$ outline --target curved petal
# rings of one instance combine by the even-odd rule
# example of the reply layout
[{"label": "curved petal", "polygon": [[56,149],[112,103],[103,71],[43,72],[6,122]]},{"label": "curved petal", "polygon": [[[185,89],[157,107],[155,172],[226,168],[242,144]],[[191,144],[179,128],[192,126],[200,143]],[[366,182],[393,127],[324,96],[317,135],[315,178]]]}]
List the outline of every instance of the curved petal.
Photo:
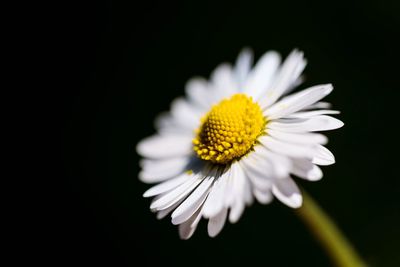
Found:
[{"label": "curved petal", "polygon": [[328,109],[332,107],[331,103],[322,101],[318,102],[314,104],[304,108],[303,110],[321,109]]},{"label": "curved petal", "polygon": [[302,196],[300,190],[292,179],[288,177],[288,178],[284,179],[280,179],[276,180],[272,188],[272,191],[275,196],[283,203],[288,206],[292,208],[297,208],[301,207],[302,203]]},{"label": "curved petal", "polygon": [[267,90],[271,84],[274,76],[279,66],[281,60],[280,56],[277,52],[273,51],[269,51],[262,56],[259,60],[250,74],[244,86],[245,90],[245,93],[251,96],[255,99],[257,99],[262,96]]},{"label": "curved petal", "polygon": [[231,223],[235,223],[238,221],[242,214],[245,208],[245,197],[244,193],[245,183],[245,175],[243,170],[241,166],[240,166],[237,162],[231,165],[235,168],[235,170],[232,174],[233,186],[234,197],[231,201],[231,205],[229,216],[229,220]]},{"label": "curved petal", "polygon": [[249,156],[241,160],[240,163],[243,167],[246,176],[251,182],[254,188],[263,191],[269,190],[272,186],[272,177],[274,176],[273,171],[273,167],[269,161],[265,160],[258,160],[253,157]]},{"label": "curved petal", "polygon": [[293,143],[283,142],[273,138],[270,136],[263,136],[259,138],[259,140],[262,144],[270,150],[276,153],[290,157],[294,157],[295,158],[299,157],[301,158],[305,157],[310,159],[314,156],[315,152],[314,153],[315,149],[312,146]]},{"label": "curved petal", "polygon": [[286,59],[278,72],[274,81],[270,88],[266,92],[265,96],[260,100],[260,104],[263,109],[267,108],[283,95],[290,89],[292,88],[292,84],[296,82],[306,65],[306,61],[303,56],[303,53],[295,49]]},{"label": "curved petal", "polygon": [[160,220],[161,219],[162,219],[168,215],[168,214],[174,210],[175,210],[176,207],[181,204],[184,199],[181,199],[181,200],[177,202],[171,206],[165,209],[158,211],[156,215],[156,218]]},{"label": "curved petal", "polygon": [[182,174],[176,177],[156,185],[147,190],[143,195],[143,197],[150,197],[162,194],[167,192],[177,187],[187,181],[192,175],[185,173]]},{"label": "curved petal", "polygon": [[218,235],[223,228],[224,225],[226,220],[227,214],[227,208],[224,208],[216,215],[210,218],[208,224],[208,233],[210,237],[214,237]]},{"label": "curved petal", "polygon": [[321,134],[313,133],[293,133],[269,129],[267,134],[278,140],[286,142],[293,143],[308,145],[322,144],[326,144],[328,140],[327,137]]},{"label": "curved petal", "polygon": [[224,63],[226,64],[221,64],[215,69],[211,75],[211,85],[213,90],[211,95],[213,99],[209,106],[211,107],[213,103],[214,105],[220,101],[224,98],[230,97],[233,93],[234,94],[238,92],[237,82],[234,79],[233,72],[232,68],[230,64]]},{"label": "curved petal", "polygon": [[304,111],[294,113],[289,116],[291,118],[309,118],[320,115],[333,115],[340,114],[340,112],[341,111],[321,109],[323,110]]},{"label": "curved petal", "polygon": [[177,202],[186,197],[186,196],[204,179],[198,176],[200,175],[192,175],[192,177],[188,178],[188,180],[172,190],[162,195],[153,202],[151,203],[150,208],[150,209],[155,210],[160,210],[165,209],[173,205]]},{"label": "curved petal", "polygon": [[204,110],[208,109],[210,102],[212,99],[210,97],[210,93],[208,81],[203,78],[199,77],[198,77],[190,79],[186,84],[185,87],[185,91],[190,101],[196,105]]},{"label": "curved petal", "polygon": [[253,54],[252,50],[248,48],[244,48],[239,54],[239,55],[235,64],[235,68],[234,71],[237,82],[241,88],[243,85],[247,78],[251,68],[253,61]]},{"label": "curved petal", "polygon": [[316,152],[312,160],[313,163],[319,165],[331,165],[335,163],[335,158],[332,152],[331,152],[326,148],[320,145],[318,145],[316,151]]},{"label": "curved petal", "polygon": [[136,147],[137,152],[144,157],[153,158],[166,158],[184,156],[192,154],[192,137],[187,135],[170,135],[154,135],[146,138],[139,142]]},{"label": "curved petal", "polygon": [[171,178],[175,176],[180,174],[186,170],[189,165],[190,157],[184,156],[185,157],[168,158],[164,159],[154,160],[146,159],[141,161],[142,165],[142,170],[139,174],[139,178],[142,182],[149,183],[153,183],[163,181]]},{"label": "curved petal", "polygon": [[219,177],[217,179],[214,183],[211,189],[211,191],[206,200],[204,204],[203,210],[203,214],[205,218],[210,218],[214,216],[220,212],[223,209],[224,205],[224,199],[226,196],[226,186],[227,188],[228,179],[231,174],[229,170],[225,172]]},{"label": "curved petal", "polygon": [[180,238],[186,240],[190,238],[193,234],[194,233],[201,218],[201,208],[199,208],[188,220],[183,223],[179,225],[178,230],[179,228],[179,234]]},{"label": "curved petal", "polygon": [[255,154],[260,156],[262,159],[271,163],[274,174],[273,177],[279,178],[283,178],[287,176],[289,173],[292,167],[292,163],[289,159],[288,157],[278,153],[273,152],[273,151],[266,147],[259,145],[254,148],[255,150]]},{"label": "curved petal", "polygon": [[284,98],[267,109],[265,110],[264,114],[269,120],[282,118],[300,110],[308,106],[313,104],[328,95],[333,89],[331,83],[326,85],[321,85],[312,87],[301,91],[295,94],[290,95]]},{"label": "curved petal", "polygon": [[251,182],[247,179],[244,179],[245,183],[244,188],[244,197],[245,203],[248,207],[249,206],[253,203],[254,198],[253,200],[252,187],[252,186]]},{"label": "curved petal", "polygon": [[190,218],[199,208],[203,203],[207,196],[211,185],[214,180],[214,177],[206,177],[203,181],[189,196],[172,214],[172,223],[176,225],[184,222]]},{"label": "curved petal", "polygon": [[322,179],[323,175],[322,170],[317,166],[311,162],[311,160],[303,158],[303,159],[297,158],[299,159],[293,159],[293,167],[291,172],[295,175],[301,178],[311,181],[317,181],[321,179]]},{"label": "curved petal", "polygon": [[253,193],[258,202],[262,204],[267,204],[271,203],[273,199],[273,194],[272,196],[271,190],[263,191],[256,189],[255,190],[254,188]]},{"label": "curved petal", "polygon": [[345,124],[343,122],[335,118],[324,115],[316,116],[303,121],[297,122],[288,123],[280,121],[273,121],[267,124],[267,129],[272,129],[289,132],[307,132],[324,131],[336,129],[341,127]]},{"label": "curved petal", "polygon": [[199,127],[201,117],[203,112],[199,111],[199,110],[194,108],[188,101],[183,98],[177,98],[172,102],[171,107],[171,114],[173,118],[177,120],[180,125],[185,125],[186,128],[192,129],[192,131],[198,127]]},{"label": "curved petal", "polygon": [[180,135],[184,134],[188,136],[192,136],[193,134],[193,128],[191,128],[187,125],[173,117],[170,112],[163,112],[156,117],[154,123],[154,127],[158,130],[161,135]]}]

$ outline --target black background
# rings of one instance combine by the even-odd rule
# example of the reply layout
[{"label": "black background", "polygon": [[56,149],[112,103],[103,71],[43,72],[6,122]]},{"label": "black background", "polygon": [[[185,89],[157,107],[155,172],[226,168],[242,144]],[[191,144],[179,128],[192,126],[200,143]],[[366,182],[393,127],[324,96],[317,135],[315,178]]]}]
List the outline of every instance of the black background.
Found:
[{"label": "black background", "polygon": [[204,222],[200,224],[194,236],[188,241],[180,241],[176,229],[166,218],[159,222],[149,210],[149,200],[141,198],[147,186],[137,180],[139,158],[135,151],[135,145],[142,138],[153,133],[153,118],[160,112],[168,109],[171,100],[183,94],[185,81],[195,75],[207,76],[221,62],[233,62],[242,47],[253,47],[257,58],[267,50],[274,49],[286,56],[295,47],[304,51],[309,64],[305,71],[307,81],[302,87],[331,82],[336,88],[327,99],[343,112],[340,116],[346,127],[328,134],[330,141],[328,146],[336,156],[337,164],[323,168],[325,175],[321,182],[298,182],[315,197],[334,219],[371,266],[399,266],[400,235],[398,153],[396,148],[398,135],[399,61],[400,6],[397,1],[348,1],[344,2],[304,1],[244,1],[240,3],[213,1],[165,1],[127,2],[95,1],[60,5],[52,9],[52,18],[61,24],[50,25],[57,45],[51,52],[60,77],[54,85],[49,113],[56,132],[54,138],[57,166],[53,182],[45,190],[52,194],[43,202],[44,213],[36,234],[46,244],[33,254],[44,263],[54,266],[77,264],[119,266],[143,265],[148,266],[217,266],[223,265],[268,266],[332,266],[327,257],[291,209],[275,201],[267,206],[256,204],[246,210],[238,224],[227,224],[221,234],[213,240],[207,236]]}]

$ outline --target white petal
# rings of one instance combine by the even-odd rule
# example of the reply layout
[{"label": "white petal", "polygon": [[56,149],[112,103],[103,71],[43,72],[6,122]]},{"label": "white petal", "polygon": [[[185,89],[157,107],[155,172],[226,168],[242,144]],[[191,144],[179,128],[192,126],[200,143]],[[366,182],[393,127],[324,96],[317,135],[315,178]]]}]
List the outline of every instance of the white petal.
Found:
[{"label": "white petal", "polygon": [[209,218],[215,216],[221,211],[224,205],[224,199],[226,196],[226,189],[228,181],[228,179],[230,175],[230,170],[227,170],[219,177],[217,179],[214,183],[208,196],[207,199],[204,204],[203,210],[203,214],[205,218]]},{"label": "white petal", "polygon": [[151,203],[150,209],[160,210],[165,209],[171,206],[185,197],[204,179],[198,176],[200,175],[192,175],[187,181],[170,191],[166,193]]},{"label": "white petal", "polygon": [[218,103],[221,99],[229,97],[234,93],[238,92],[237,83],[234,78],[232,68],[230,64],[225,63],[220,65],[215,69],[211,75],[211,80],[213,92],[209,95],[213,97],[211,105]]},{"label": "white petal", "polygon": [[230,207],[230,206],[233,202],[235,198],[234,181],[233,176],[233,172],[237,169],[230,167],[229,171],[229,175],[226,178],[225,192],[224,194],[223,201],[224,207]]},{"label": "white petal", "polygon": [[253,193],[258,202],[262,204],[267,204],[273,201],[273,196],[270,190],[264,191],[259,190],[254,188]]},{"label": "white petal", "polygon": [[283,203],[290,207],[295,208],[299,208],[302,204],[302,196],[300,190],[292,179],[288,177],[289,178],[283,179],[277,179],[272,188],[272,190],[273,194]]},{"label": "white petal", "polygon": [[161,219],[162,219],[175,209],[177,206],[181,204],[184,199],[182,199],[173,205],[165,209],[158,211],[156,215],[156,218],[160,220]]},{"label": "white petal", "polygon": [[319,115],[336,114],[340,114],[340,111],[332,110],[315,110],[311,111],[307,111],[297,112],[290,115],[290,117],[299,118],[310,118]]},{"label": "white petal", "polygon": [[244,86],[245,90],[245,93],[251,96],[255,99],[257,99],[264,94],[271,84],[273,78],[279,66],[280,62],[280,56],[276,51],[271,51],[264,54],[259,60],[255,66]]},{"label": "white petal", "polygon": [[[166,194],[161,194],[154,197],[153,198],[151,201],[150,206],[150,208],[151,212],[155,212],[156,213],[162,209],[158,210],[157,208],[151,206],[153,203],[157,201],[161,198],[167,194],[165,193]],[[166,209],[172,206],[175,205],[176,202],[178,202],[180,201],[177,201],[174,203],[170,205],[169,206],[169,207],[166,207]]]},{"label": "white petal", "polygon": [[183,98],[177,98],[172,102],[171,107],[171,115],[180,123],[178,124],[184,125],[188,128],[195,129],[199,126],[201,117],[203,114],[199,110],[194,108],[190,103]]},{"label": "white petal", "polygon": [[221,230],[222,230],[226,220],[227,214],[227,210],[228,209],[224,208],[216,215],[210,218],[208,224],[208,233],[210,237],[214,237],[219,234]]},{"label": "white petal", "polygon": [[142,160],[142,170],[139,174],[139,178],[142,182],[151,183],[160,182],[175,176],[187,170],[190,161],[190,157],[184,156],[186,157],[168,158],[156,160],[152,160],[148,159]]},{"label": "white petal", "polygon": [[172,117],[172,116],[169,112],[165,112],[160,114],[155,118],[154,124],[155,128],[159,131],[161,135],[183,135],[192,136],[193,134],[193,128],[189,127],[190,125],[177,120],[176,118]]},{"label": "white petal", "polygon": [[333,89],[332,84],[323,85],[317,86],[312,87],[286,97],[281,100],[264,111],[264,115],[268,117],[268,119],[276,119],[287,116],[304,108],[318,101],[323,98],[330,93]]},{"label": "white petal", "polygon": [[138,143],[136,148],[138,153],[139,154],[145,157],[154,158],[163,158],[176,157],[188,155],[192,154],[192,137],[185,135],[154,135],[144,139]]},{"label": "white petal", "polygon": [[214,177],[207,177],[189,196],[172,214],[172,223],[176,225],[176,224],[180,224],[189,219],[199,208],[203,203],[206,198],[209,191],[211,185],[214,180]]},{"label": "white petal", "polygon": [[185,222],[179,225],[179,234],[180,238],[186,240],[190,238],[193,234],[197,227],[199,220],[200,222],[201,216],[201,208],[199,208],[192,216],[191,218],[190,218]]},{"label": "white petal", "polygon": [[240,200],[236,200],[233,204],[230,210],[229,216],[229,220],[231,224],[237,223],[243,213],[245,209],[245,203],[241,198]]},{"label": "white petal", "polygon": [[273,170],[274,174],[272,175],[275,177],[281,178],[286,177],[289,173],[290,169],[292,168],[292,164],[291,160],[287,157],[279,153],[276,153],[270,150],[270,149],[260,145],[254,148],[255,150],[255,154],[258,156],[262,157],[264,161],[267,161],[271,163]]},{"label": "white petal", "polygon": [[327,109],[331,108],[332,105],[328,102],[325,102],[322,101],[318,102],[303,109],[303,110],[320,109]]},{"label": "white petal", "polygon": [[323,178],[323,174],[320,168],[314,164],[308,159],[301,159],[297,158],[299,159],[293,159],[293,164],[292,173],[297,176],[304,179],[311,181],[317,181]]},{"label": "white petal", "polygon": [[296,50],[294,50],[287,58],[278,72],[274,81],[274,82],[266,93],[264,97],[260,100],[260,104],[262,108],[267,108],[283,95],[287,90],[292,88],[292,84],[296,82],[306,65],[306,61],[303,57],[303,53]]},{"label": "white petal", "polygon": [[304,78],[300,76],[305,68],[307,64],[307,60],[303,57],[303,53],[301,52],[300,51],[299,58],[300,56],[299,62],[298,62],[293,74],[291,83],[288,87],[284,92],[284,94],[286,94],[290,91],[296,86],[302,83],[304,79]]},{"label": "white petal", "polygon": [[263,136],[259,138],[259,140],[265,147],[274,152],[283,155],[290,157],[295,157],[295,158],[299,157],[301,158],[306,157],[311,159],[314,155],[314,151],[313,147],[305,145],[298,144],[285,142],[275,139],[270,136]]},{"label": "white petal", "polygon": [[267,134],[278,140],[286,142],[301,144],[306,144],[310,145],[319,144],[326,144],[328,140],[327,137],[321,134],[313,133],[293,133],[269,129]]},{"label": "white petal", "polygon": [[316,153],[312,160],[313,163],[319,165],[330,165],[335,163],[335,158],[333,154],[326,148],[320,145],[318,145],[317,148]]},{"label": "white petal", "polygon": [[230,166],[229,173],[226,184],[224,202],[224,206],[227,207],[231,206],[237,198],[238,197],[237,192],[237,187],[238,187],[237,183],[240,182],[240,175],[244,174],[242,169],[237,161],[234,161]]},{"label": "white petal", "polygon": [[192,103],[193,103],[199,107],[204,109],[204,110],[209,108],[211,99],[210,96],[209,83],[203,78],[196,77],[198,78],[193,78],[189,80],[186,84],[185,89],[187,95]]},{"label": "white petal", "polygon": [[335,118],[324,115],[316,116],[311,118],[304,121],[298,122],[288,123],[277,121],[273,121],[267,124],[267,128],[283,131],[290,132],[305,132],[324,131],[336,129],[341,127],[345,124],[343,122]]},{"label": "white petal", "polygon": [[[198,226],[197,225],[201,219],[202,218],[202,214],[203,206],[199,208],[194,215],[196,215],[196,216],[197,217],[192,221],[191,225],[192,229],[194,226],[194,228]],[[195,214],[197,214],[198,211],[200,213],[197,215]]]},{"label": "white petal", "polygon": [[244,189],[244,195],[245,205],[246,203],[249,207],[253,202],[253,200],[252,187],[251,182],[247,179],[245,179],[245,185],[243,191]]},{"label": "white petal", "polygon": [[289,88],[285,90],[285,94],[288,94],[304,82],[305,78],[301,76],[300,76],[288,87]]},{"label": "white petal", "polygon": [[235,223],[238,221],[242,214],[245,208],[245,196],[244,192],[245,182],[245,175],[243,169],[238,163],[235,163],[231,165],[236,169],[232,174],[233,186],[234,198],[232,202],[231,203],[231,207],[229,215],[229,220],[231,223]]},{"label": "white petal", "polygon": [[192,175],[185,173],[182,174],[172,179],[166,181],[162,183],[156,185],[147,190],[143,195],[143,197],[150,197],[158,195],[169,191],[173,189],[187,181]]},{"label": "white petal", "polygon": [[269,189],[273,186],[271,182],[273,175],[273,166],[269,161],[265,160],[258,160],[251,156],[246,157],[241,160],[240,159],[240,163],[243,167],[246,175],[251,182],[254,187],[260,190],[264,191]]},{"label": "white petal", "polygon": [[253,62],[253,54],[250,48],[244,48],[240,53],[235,64],[235,74],[237,81],[240,86],[242,86],[247,78],[247,77],[250,72],[251,66]]}]

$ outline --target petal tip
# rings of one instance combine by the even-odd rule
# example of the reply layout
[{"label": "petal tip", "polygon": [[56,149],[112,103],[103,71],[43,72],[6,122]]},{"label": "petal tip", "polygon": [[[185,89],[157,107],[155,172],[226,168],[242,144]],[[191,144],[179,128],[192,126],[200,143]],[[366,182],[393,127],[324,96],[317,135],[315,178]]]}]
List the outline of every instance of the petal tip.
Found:
[{"label": "petal tip", "polygon": [[325,87],[325,95],[326,95],[330,94],[333,90],[333,85],[331,84],[326,84]]},{"label": "petal tip", "polygon": [[178,221],[176,216],[174,216],[174,212],[171,216],[172,220],[171,218],[171,223],[174,225],[178,225],[182,223],[181,221]]}]

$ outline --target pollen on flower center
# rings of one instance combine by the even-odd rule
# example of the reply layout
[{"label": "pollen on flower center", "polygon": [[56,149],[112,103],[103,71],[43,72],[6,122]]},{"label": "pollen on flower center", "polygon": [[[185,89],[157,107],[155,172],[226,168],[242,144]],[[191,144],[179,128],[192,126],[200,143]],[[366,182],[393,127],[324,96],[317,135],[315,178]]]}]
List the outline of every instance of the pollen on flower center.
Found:
[{"label": "pollen on flower center", "polygon": [[229,162],[246,154],[251,150],[259,136],[264,133],[264,129],[266,122],[261,109],[257,103],[253,102],[252,98],[242,94],[235,94],[229,99],[225,99],[216,105],[214,105],[211,109],[201,120],[202,124],[197,131],[197,136],[193,141],[195,151],[201,159],[210,161],[214,163],[224,164]]}]

